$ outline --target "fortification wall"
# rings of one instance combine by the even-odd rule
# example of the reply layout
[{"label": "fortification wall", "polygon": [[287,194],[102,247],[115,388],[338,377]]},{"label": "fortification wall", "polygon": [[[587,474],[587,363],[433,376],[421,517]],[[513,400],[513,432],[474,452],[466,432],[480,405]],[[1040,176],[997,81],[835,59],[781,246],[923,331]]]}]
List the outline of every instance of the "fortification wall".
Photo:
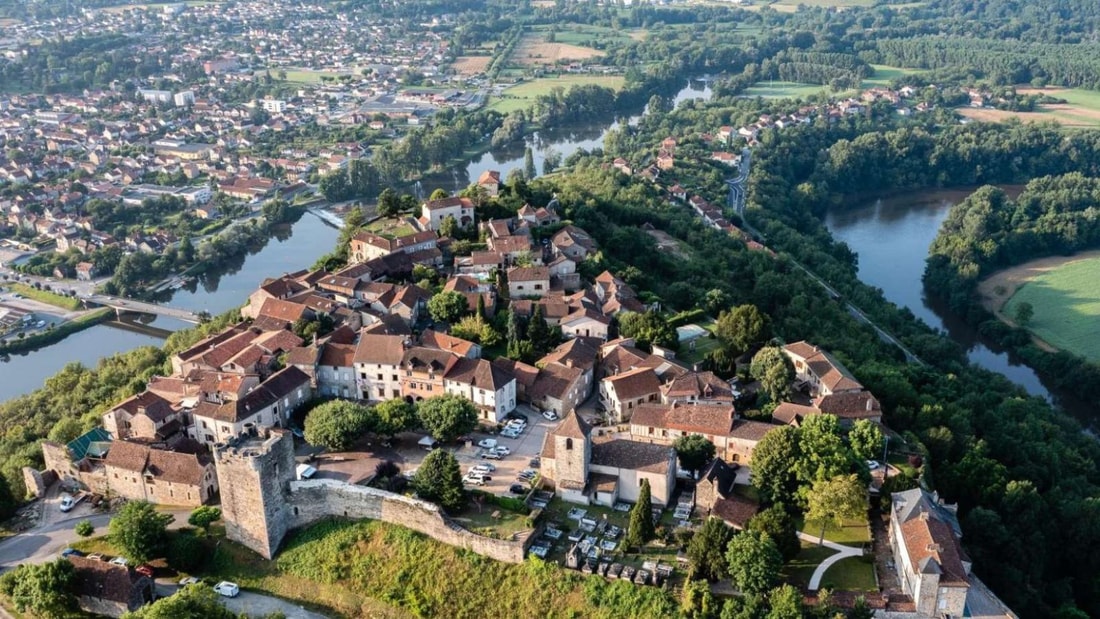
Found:
[{"label": "fortification wall", "polygon": [[526,541],[534,539],[533,535],[522,541],[501,540],[478,535],[449,520],[436,505],[385,491],[332,480],[321,479],[290,482],[287,498],[291,516],[291,527],[302,527],[327,517],[345,517],[355,519],[374,519],[406,527],[425,534],[440,542],[466,549],[502,562],[521,563],[524,559]]}]

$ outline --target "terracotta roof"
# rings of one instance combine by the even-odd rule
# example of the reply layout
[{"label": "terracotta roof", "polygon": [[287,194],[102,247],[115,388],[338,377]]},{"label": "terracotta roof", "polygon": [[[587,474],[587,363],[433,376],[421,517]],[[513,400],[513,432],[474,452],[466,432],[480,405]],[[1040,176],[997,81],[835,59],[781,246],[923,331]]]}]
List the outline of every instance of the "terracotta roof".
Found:
[{"label": "terracotta roof", "polygon": [[859,419],[877,417],[882,415],[881,405],[878,401],[870,392],[865,391],[853,392],[847,392],[835,393],[819,397],[815,401],[816,406],[822,413],[831,414],[844,419]]},{"label": "terracotta roof", "polygon": [[148,455],[149,448],[141,444],[124,441],[113,441],[105,459],[105,465],[129,471],[140,473],[144,471]]},{"label": "terracotta roof", "polygon": [[940,573],[940,585],[969,586],[967,573],[962,562],[962,551],[957,534],[957,521],[953,513],[937,501],[935,495],[930,495],[919,489],[892,494],[893,517],[897,519],[902,535],[902,544],[910,559],[910,564],[918,571],[925,573]]},{"label": "terracotta roof", "polygon": [[591,431],[591,426],[578,415],[575,411],[571,411],[562,420],[551,432],[550,434],[554,436],[560,436],[578,439],[587,439]]},{"label": "terracotta roof", "polygon": [[378,364],[396,366],[401,364],[405,349],[406,337],[399,335],[388,335],[368,333],[361,334],[353,359],[353,363]]},{"label": "terracotta roof", "polygon": [[325,345],[317,365],[344,368],[351,367],[357,348],[355,345],[330,343]]},{"label": "terracotta roof", "polygon": [[127,412],[130,416],[134,416],[142,412],[156,423],[162,421],[174,413],[169,402],[160,396],[148,390],[125,400],[112,408],[116,411],[121,410]]},{"label": "terracotta roof", "polygon": [[750,441],[760,441],[767,433],[780,427],[776,425],[762,422],[738,419],[728,435],[732,437]]},{"label": "terracotta roof", "polygon": [[549,396],[562,401],[568,393],[584,375],[584,371],[579,368],[553,363],[547,365],[540,369],[534,382],[528,389],[528,398],[533,401]]},{"label": "terracotta roof", "polygon": [[456,197],[450,197],[441,199],[428,201],[423,204],[423,207],[430,211],[435,210],[451,208],[462,206],[468,208],[473,206],[473,202],[466,198]]},{"label": "terracotta roof", "polygon": [[494,391],[500,390],[516,379],[511,374],[502,368],[483,359],[477,359],[459,358],[445,375],[446,380],[470,385],[476,388]]},{"label": "terracotta roof", "polygon": [[573,312],[560,319],[560,324],[564,326],[574,322],[585,320],[592,320],[604,325],[609,325],[611,321],[610,317],[604,315],[592,309],[584,308]]},{"label": "terracotta roof", "polygon": [[660,384],[656,374],[651,368],[636,368],[614,376],[610,376],[602,379],[612,387],[619,401],[636,399],[658,393],[660,388]]},{"label": "terracotta roof", "polygon": [[499,357],[492,361],[493,364],[510,373],[516,378],[518,384],[530,387],[534,384],[539,374],[539,368],[534,366],[504,357]]},{"label": "terracotta roof", "polygon": [[270,331],[259,335],[252,343],[271,353],[276,353],[285,352],[302,345],[303,340],[291,331],[285,330]]},{"label": "terracotta roof", "polygon": [[820,414],[820,410],[812,406],[801,405],[789,402],[783,402],[774,409],[772,416],[773,423],[780,423],[786,425],[801,425],[802,420],[811,415]]},{"label": "terracotta roof", "polygon": [[462,356],[466,356],[478,345],[473,342],[429,329],[421,333],[420,342],[422,346],[448,351]]},{"label": "terracotta roof", "polygon": [[817,376],[823,387],[832,392],[859,390],[864,388],[847,369],[844,365],[827,352],[804,341],[794,343],[784,346],[784,350],[790,354],[803,358],[810,371]]},{"label": "terracotta roof", "polygon": [[630,423],[635,425],[678,430],[683,432],[722,436],[730,435],[736,416],[733,407],[709,405],[659,404],[643,404],[635,408]]},{"label": "terracotta roof", "polygon": [[400,315],[387,315],[380,316],[378,321],[368,326],[363,329],[363,334],[400,336],[406,338],[412,335],[412,331],[410,327]]},{"label": "terracotta roof", "polygon": [[427,371],[444,376],[460,357],[454,353],[420,346],[416,346],[405,351],[401,361],[402,367],[419,371]]},{"label": "terracotta roof", "polygon": [[756,502],[736,494],[731,494],[727,497],[718,499],[712,508],[711,514],[720,518],[731,526],[740,529],[744,529],[751,518],[757,513],[759,506]]},{"label": "terracotta roof", "polygon": [[581,338],[574,338],[561,344],[541,358],[538,363],[542,365],[557,363],[569,367],[575,367],[586,371],[594,368],[598,357],[598,349],[588,344]]},{"label": "terracotta roof", "polygon": [[691,372],[675,378],[667,383],[662,388],[662,393],[668,398],[696,398],[702,400],[714,400],[733,401],[733,394],[729,384],[718,377],[713,372],[707,371],[705,372]]},{"label": "terracotta roof", "polygon": [[210,463],[209,456],[155,449],[145,445],[126,441],[114,441],[111,445],[104,465],[142,474],[152,475],[155,479],[167,482],[197,486],[201,486],[206,470],[206,466]]},{"label": "terracotta roof", "polygon": [[594,442],[591,451],[591,464],[595,465],[659,473],[665,473],[669,470],[670,464],[674,458],[674,451],[671,447],[624,439],[610,439],[612,440]]},{"label": "terracotta roof", "polygon": [[285,301],[278,299],[270,298],[265,300],[260,309],[259,316],[265,316],[292,323],[300,318],[306,313],[307,309],[305,305]]},{"label": "terracotta roof", "polygon": [[292,349],[287,353],[286,362],[287,365],[303,366],[312,366],[316,365],[318,359],[319,351],[318,347],[312,346],[304,346]]},{"label": "terracotta roof", "polygon": [[75,567],[74,591],[75,595],[110,601],[129,606],[136,586],[141,586],[143,581],[151,583],[148,578],[135,572],[131,568],[100,560],[96,560],[71,555],[68,559]]},{"label": "terracotta roof", "polygon": [[507,278],[509,283],[516,282],[543,281],[549,280],[550,276],[548,267],[539,267],[514,267],[507,270]]},{"label": "terracotta roof", "polygon": [[211,418],[220,421],[227,421],[235,423],[245,420],[274,403],[286,397],[297,388],[310,385],[311,378],[295,366],[288,366],[270,377],[267,381],[257,386],[238,400],[220,404],[204,401],[200,402],[194,411],[194,416]]}]

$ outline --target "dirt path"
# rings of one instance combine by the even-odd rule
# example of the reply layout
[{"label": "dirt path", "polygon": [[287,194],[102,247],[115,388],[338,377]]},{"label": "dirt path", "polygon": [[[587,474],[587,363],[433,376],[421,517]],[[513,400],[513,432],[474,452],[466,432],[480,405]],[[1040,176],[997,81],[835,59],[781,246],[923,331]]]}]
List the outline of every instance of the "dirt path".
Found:
[{"label": "dirt path", "polygon": [[[982,306],[1008,325],[1017,326],[1013,320],[1002,312],[1003,307],[1021,286],[1037,276],[1067,264],[1083,260],[1100,257],[1100,250],[1090,250],[1070,256],[1054,256],[1038,259],[996,272],[980,282],[978,288]],[[1032,340],[1040,347],[1049,352],[1056,352],[1058,349],[1032,333]]]}]

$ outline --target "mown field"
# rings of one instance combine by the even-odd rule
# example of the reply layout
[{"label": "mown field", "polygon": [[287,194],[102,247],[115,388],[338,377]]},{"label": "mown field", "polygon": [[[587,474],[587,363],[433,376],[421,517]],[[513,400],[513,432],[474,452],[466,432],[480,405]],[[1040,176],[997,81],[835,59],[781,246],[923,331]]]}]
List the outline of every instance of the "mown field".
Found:
[{"label": "mown field", "polygon": [[1013,118],[1026,122],[1043,122],[1054,121],[1068,128],[1093,128],[1100,127],[1100,92],[1076,88],[1072,89],[1054,88],[1037,89],[1028,87],[1017,87],[1017,93],[1028,94],[1042,93],[1055,98],[1064,99],[1067,103],[1041,104],[1035,112],[1016,112],[1004,110],[967,108],[958,109],[960,114],[974,120],[998,122]]},{"label": "mown field", "polygon": [[878,86],[883,87],[889,86],[893,80],[907,75],[918,74],[924,72],[924,70],[895,67],[884,65],[877,65],[871,64],[875,71],[873,76],[862,81],[862,88],[866,89]]},{"label": "mown field", "polygon": [[1014,321],[1021,303],[1030,303],[1034,310],[1033,317],[1027,325],[1029,330],[1052,346],[1081,355],[1093,361],[1100,361],[1100,257],[1076,260],[1039,273],[1019,287],[1002,309],[1003,315]]},{"label": "mown field", "polygon": [[778,81],[759,82],[746,90],[740,95],[744,97],[783,98],[797,98],[822,93],[828,93],[827,87],[820,85]]},{"label": "mown field", "polygon": [[625,79],[621,76],[580,75],[563,75],[558,77],[538,78],[521,83],[503,90],[501,97],[494,97],[489,107],[502,113],[506,113],[519,109],[526,108],[533,104],[536,97],[550,93],[555,87],[560,87],[568,91],[573,85],[581,85],[594,84],[617,90],[622,87]]}]

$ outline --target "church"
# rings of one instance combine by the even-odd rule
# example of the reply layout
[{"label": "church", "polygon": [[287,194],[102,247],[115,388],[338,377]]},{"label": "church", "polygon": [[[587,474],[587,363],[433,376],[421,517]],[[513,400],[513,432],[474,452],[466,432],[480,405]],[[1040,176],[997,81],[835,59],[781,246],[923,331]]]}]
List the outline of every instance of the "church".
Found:
[{"label": "church", "polygon": [[677,461],[673,447],[617,438],[593,438],[591,426],[574,411],[562,420],[557,427],[546,435],[541,453],[541,472],[544,480],[553,483],[556,494],[564,500],[575,503],[612,506],[617,502],[635,502],[638,498],[642,480],[648,479],[651,490],[651,499],[654,504],[667,505],[675,485]]}]

